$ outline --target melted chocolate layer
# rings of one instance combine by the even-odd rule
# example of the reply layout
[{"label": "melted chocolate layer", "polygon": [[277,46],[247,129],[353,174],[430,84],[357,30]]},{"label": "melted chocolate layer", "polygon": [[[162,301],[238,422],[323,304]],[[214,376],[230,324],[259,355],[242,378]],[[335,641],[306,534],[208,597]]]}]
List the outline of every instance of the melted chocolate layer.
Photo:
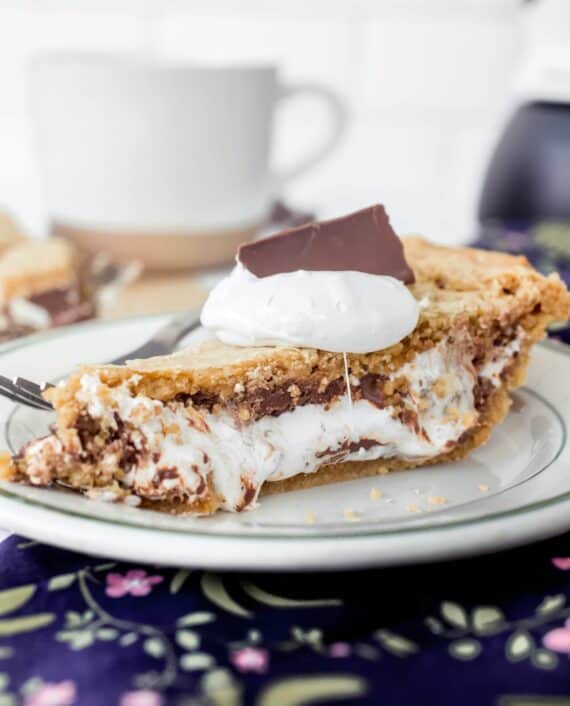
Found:
[{"label": "melted chocolate layer", "polygon": [[50,316],[52,325],[55,326],[67,325],[92,318],[95,314],[93,303],[86,301],[81,301],[79,290],[75,285],[63,288],[58,288],[44,291],[29,298],[30,302],[39,306],[46,310]]},{"label": "melted chocolate layer", "polygon": [[245,394],[242,398],[238,397],[230,403],[228,407],[246,408],[250,414],[250,419],[258,419],[265,416],[278,416],[283,413],[293,410],[295,407],[310,404],[317,404],[326,405],[344,393],[346,385],[343,377],[331,382],[322,390],[317,382],[289,382],[282,386],[271,389],[259,389],[249,394]]},{"label": "melted chocolate layer", "polygon": [[383,376],[367,373],[360,381],[360,388],[363,398],[367,400],[380,409],[385,408],[385,395],[383,391],[383,383],[387,378]]}]

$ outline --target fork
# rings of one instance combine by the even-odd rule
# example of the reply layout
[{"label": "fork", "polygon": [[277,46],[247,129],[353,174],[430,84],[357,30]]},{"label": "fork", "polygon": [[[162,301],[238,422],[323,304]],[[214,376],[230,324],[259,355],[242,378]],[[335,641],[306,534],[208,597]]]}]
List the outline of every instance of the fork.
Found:
[{"label": "fork", "polygon": [[[171,353],[178,342],[187,334],[199,326],[199,314],[195,311],[175,315],[148,340],[142,345],[126,354],[109,361],[108,364],[117,365],[123,364],[128,360],[136,358],[144,358]],[[53,386],[49,383],[43,383],[39,384],[18,376],[13,379],[0,375],[0,396],[6,397],[15,402],[26,406],[45,411],[52,411],[53,407],[41,394],[48,388]]]}]

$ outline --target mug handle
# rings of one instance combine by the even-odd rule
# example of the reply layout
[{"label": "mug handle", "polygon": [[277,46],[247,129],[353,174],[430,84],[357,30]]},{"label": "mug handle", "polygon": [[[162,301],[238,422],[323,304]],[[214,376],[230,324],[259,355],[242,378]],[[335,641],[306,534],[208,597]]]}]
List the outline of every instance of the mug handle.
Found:
[{"label": "mug handle", "polygon": [[277,184],[283,184],[300,175],[320,162],[337,146],[345,132],[348,120],[348,112],[346,104],[334,91],[321,84],[308,82],[298,84],[282,85],[278,95],[278,101],[302,95],[313,96],[318,98],[327,104],[331,118],[331,123],[328,134],[312,152],[304,157],[296,164],[275,173]]}]

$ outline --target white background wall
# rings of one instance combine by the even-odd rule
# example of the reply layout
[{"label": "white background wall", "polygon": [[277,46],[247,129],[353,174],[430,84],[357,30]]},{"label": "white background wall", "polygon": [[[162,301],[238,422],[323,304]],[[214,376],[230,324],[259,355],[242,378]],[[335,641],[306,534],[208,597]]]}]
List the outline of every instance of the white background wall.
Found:
[{"label": "white background wall", "polygon": [[[512,87],[521,56],[520,2],[511,0],[191,0],[0,0],[0,205],[11,208],[29,229],[40,235],[45,229],[46,216],[31,138],[26,96],[26,69],[30,56],[38,50],[63,48],[145,52],[174,61],[201,59],[277,59],[286,80],[313,79],[323,81],[343,95],[350,104],[351,125],[343,145],[325,164],[288,187],[286,194],[291,204],[314,207],[324,217],[380,201],[386,203],[399,232],[420,231],[443,242],[461,242],[472,236],[480,179],[490,151],[511,104]],[[279,114],[276,159],[286,163],[324,129],[318,107],[300,100]]]}]

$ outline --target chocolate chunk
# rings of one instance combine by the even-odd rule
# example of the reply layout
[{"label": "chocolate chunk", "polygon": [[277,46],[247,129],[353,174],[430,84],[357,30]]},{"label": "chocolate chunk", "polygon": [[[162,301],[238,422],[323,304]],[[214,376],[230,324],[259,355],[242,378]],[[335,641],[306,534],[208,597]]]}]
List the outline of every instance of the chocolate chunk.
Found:
[{"label": "chocolate chunk", "polygon": [[[345,382],[343,377],[332,381],[321,391],[319,381],[288,381],[281,386],[270,389],[258,389],[230,401],[227,406],[231,409],[238,409],[246,408],[249,412],[251,421],[268,416],[278,416],[299,406],[310,404],[321,404],[326,405],[345,392]],[[299,389],[299,394],[294,398],[289,391],[293,384]]]},{"label": "chocolate chunk", "polygon": [[338,447],[334,449],[330,448],[330,447],[322,451],[315,453],[315,458],[326,458],[328,463],[334,463],[342,460],[349,455],[357,452],[361,449],[368,450],[373,447],[383,445],[375,439],[363,438],[356,442],[352,442],[346,441]]},{"label": "chocolate chunk", "polygon": [[385,408],[385,395],[383,391],[383,383],[385,379],[383,376],[368,373],[360,379],[360,388],[362,397],[380,409]]},{"label": "chocolate chunk", "polygon": [[168,467],[162,468],[157,469],[156,476],[160,481],[166,479],[176,479],[178,476],[178,471],[176,467]]},{"label": "chocolate chunk", "polygon": [[473,391],[475,407],[478,411],[484,410],[489,399],[495,390],[495,388],[491,380],[479,376]]},{"label": "chocolate chunk", "polygon": [[82,301],[79,289],[74,285],[67,287],[49,289],[29,297],[30,302],[46,310],[50,317],[53,326],[67,325],[92,318],[95,314],[95,310],[93,304],[88,301]]},{"label": "chocolate chunk", "polygon": [[240,512],[249,506],[253,501],[255,497],[256,493],[256,488],[249,478],[242,476],[240,478],[242,486],[243,492],[242,497],[240,501],[236,506],[236,511]]},{"label": "chocolate chunk", "polygon": [[85,450],[93,440],[100,432],[100,423],[86,413],[82,411],[78,416],[75,422],[75,426],[82,446]]},{"label": "chocolate chunk", "polygon": [[352,442],[349,447],[350,454],[358,451],[361,449],[368,450],[376,446],[381,445],[377,440],[368,438],[363,438],[356,442]]},{"label": "chocolate chunk", "polygon": [[116,412],[113,414],[116,425],[116,429],[110,431],[108,437],[108,443],[116,442],[119,455],[118,464],[122,470],[128,471],[136,465],[140,457],[147,452],[144,438],[139,439],[138,449],[132,438],[132,431],[128,429],[125,423]]},{"label": "chocolate chunk", "polygon": [[405,408],[400,411],[398,416],[400,420],[403,424],[407,426],[416,434],[420,434],[422,430],[420,426],[418,417],[417,412],[409,408]]},{"label": "chocolate chunk", "polygon": [[57,288],[42,291],[29,297],[29,301],[47,310],[52,316],[56,314],[78,305],[80,302],[79,292],[76,286],[71,286],[67,287]]},{"label": "chocolate chunk", "polygon": [[214,393],[208,393],[199,391],[193,394],[181,393],[177,394],[174,398],[174,402],[179,402],[185,405],[190,401],[195,407],[205,407],[211,410],[214,405],[220,403],[220,399],[218,395]]},{"label": "chocolate chunk", "polygon": [[156,473],[152,481],[152,485],[156,488],[161,484],[163,480],[175,479],[178,478],[178,471],[176,467],[162,467],[157,469]]},{"label": "chocolate chunk", "polygon": [[326,221],[312,223],[282,232],[269,238],[240,246],[237,260],[256,276],[261,277],[300,270],[325,271],[357,271],[371,274],[391,276],[407,284],[415,282],[413,272],[405,260],[402,243],[393,230],[383,206],[375,205],[344,217]]}]

